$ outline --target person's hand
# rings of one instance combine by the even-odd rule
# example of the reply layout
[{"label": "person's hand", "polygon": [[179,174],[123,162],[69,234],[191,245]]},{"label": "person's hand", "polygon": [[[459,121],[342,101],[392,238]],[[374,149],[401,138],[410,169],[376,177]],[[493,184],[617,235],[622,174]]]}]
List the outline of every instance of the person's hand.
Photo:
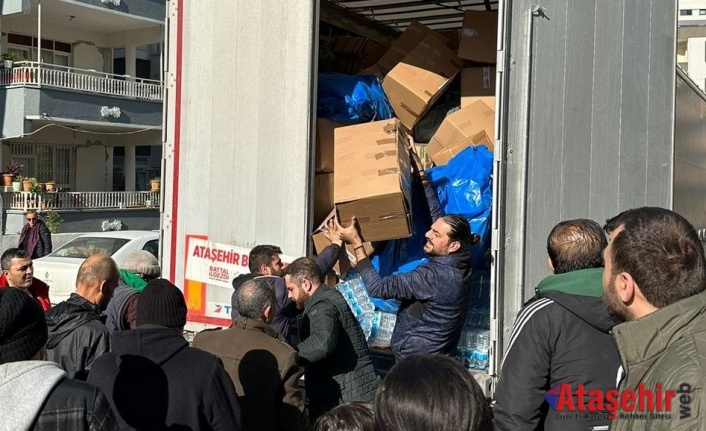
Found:
[{"label": "person's hand", "polygon": [[341,237],[338,222],[337,224],[335,218],[331,218],[331,219],[327,221],[326,229],[323,232],[324,235],[330,242],[339,246],[342,246],[343,240]]},{"label": "person's hand", "polygon": [[409,145],[409,150],[411,163],[414,174],[419,177],[423,180],[426,179],[426,175],[424,171],[423,165],[417,152],[413,144],[411,137],[410,136]]},{"label": "person's hand", "polygon": [[346,243],[350,244],[354,247],[362,246],[363,242],[359,232],[359,228],[357,220],[354,215],[351,219],[350,225],[346,227],[341,226],[337,218],[335,218],[335,222],[340,236]]}]

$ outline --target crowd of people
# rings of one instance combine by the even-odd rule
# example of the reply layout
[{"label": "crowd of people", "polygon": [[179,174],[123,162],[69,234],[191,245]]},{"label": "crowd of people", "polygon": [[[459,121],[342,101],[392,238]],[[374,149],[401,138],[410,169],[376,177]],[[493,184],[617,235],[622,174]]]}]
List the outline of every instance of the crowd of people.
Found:
[{"label": "crowd of people", "polygon": [[[200,332],[190,345],[182,334],[187,320],[187,305],[181,289],[163,278],[156,257],[145,251],[133,252],[119,267],[108,255],[91,255],[80,265],[74,291],[67,300],[52,306],[49,287],[33,276],[32,256],[26,247],[7,249],[0,258],[0,430],[65,430],[209,430],[421,431],[444,430],[621,430],[702,429],[705,356],[699,349],[706,346],[706,270],[704,248],[694,227],[680,215],[666,209],[646,207],[628,210],[608,220],[604,227],[587,218],[559,222],[547,236],[549,276],[538,284],[535,296],[519,312],[504,354],[492,406],[474,378],[454,356],[470,302],[470,248],[477,240],[464,216],[440,214],[437,199],[422,170],[415,170],[427,197],[433,221],[424,246],[429,261],[408,273],[381,277],[370,263],[355,217],[344,226],[334,218],[325,233],[332,244],[315,258],[303,257],[283,265],[279,246],[258,245],[249,253],[250,274],[234,278],[232,326]],[[385,376],[374,365],[363,330],[341,293],[325,284],[324,277],[336,263],[344,243],[352,245],[361,279],[372,296],[401,301],[390,346],[396,363]],[[554,393],[562,402],[551,404],[547,395]],[[637,399],[646,389],[655,398]]]}]

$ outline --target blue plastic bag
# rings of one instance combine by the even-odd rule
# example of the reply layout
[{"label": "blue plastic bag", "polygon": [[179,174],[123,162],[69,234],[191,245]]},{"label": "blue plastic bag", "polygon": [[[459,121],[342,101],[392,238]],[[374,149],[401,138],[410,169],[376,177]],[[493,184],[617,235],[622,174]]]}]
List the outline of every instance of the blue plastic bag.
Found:
[{"label": "blue plastic bag", "polygon": [[480,235],[480,242],[471,248],[473,269],[485,268],[488,264],[488,252],[490,244],[490,232],[492,197],[491,177],[493,162],[493,154],[484,146],[472,146],[465,149],[450,160],[447,165],[433,168],[427,171],[430,181],[436,192],[443,212],[447,214],[457,213],[462,215],[469,220],[472,232]]},{"label": "blue plastic bag", "polygon": [[339,123],[354,124],[390,119],[393,115],[391,106],[384,92],[378,77],[365,75],[357,76],[329,73],[320,73],[318,79],[317,118],[326,118]]}]

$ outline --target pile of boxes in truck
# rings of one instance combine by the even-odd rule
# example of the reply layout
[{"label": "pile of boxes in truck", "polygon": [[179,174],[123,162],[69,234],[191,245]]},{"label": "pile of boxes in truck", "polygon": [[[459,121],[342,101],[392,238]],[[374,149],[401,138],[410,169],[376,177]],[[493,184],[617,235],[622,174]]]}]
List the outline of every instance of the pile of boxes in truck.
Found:
[{"label": "pile of boxes in truck", "polygon": [[[339,124],[323,118],[317,119],[317,133],[315,167],[314,220],[319,226],[313,235],[314,249],[319,253],[328,243],[322,232],[327,220],[337,214],[344,225],[355,214],[369,253],[373,250],[371,243],[409,237],[413,232],[410,218],[411,198],[411,172],[407,138],[412,138],[425,164],[444,165],[467,146],[484,145],[492,152],[495,120],[495,75],[497,24],[497,13],[466,10],[462,30],[436,32],[414,21],[383,54],[378,43],[361,38],[339,37],[332,40],[328,48],[343,60],[337,63],[338,72],[377,75],[382,81],[382,86],[397,118],[354,125]],[[414,135],[415,126],[455,80],[460,80],[460,97],[455,112],[446,115],[428,142],[419,142]],[[349,248],[334,270],[343,275],[351,266],[354,251]]]}]

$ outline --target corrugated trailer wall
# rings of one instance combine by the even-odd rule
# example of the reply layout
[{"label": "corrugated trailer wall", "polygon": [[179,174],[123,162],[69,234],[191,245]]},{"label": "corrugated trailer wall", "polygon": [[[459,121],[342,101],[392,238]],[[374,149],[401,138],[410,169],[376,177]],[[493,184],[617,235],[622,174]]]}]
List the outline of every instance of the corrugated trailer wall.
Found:
[{"label": "corrugated trailer wall", "polygon": [[676,88],[675,158],[674,165],[674,195],[673,206],[674,210],[686,217],[698,229],[706,229],[706,102],[704,94],[682,71],[678,69]]},{"label": "corrugated trailer wall", "polygon": [[[203,0],[193,1],[170,1],[169,21],[170,41],[181,45],[170,49],[168,131],[165,153],[168,192],[165,201],[163,263],[173,265],[169,276],[178,283],[183,281],[183,262],[174,262],[175,257],[184,256],[184,239],[186,235],[205,235],[212,241],[246,247],[268,243],[280,245],[286,254],[303,255],[307,247],[311,117],[314,28],[317,1],[246,0],[230,1]],[[179,158],[178,168],[172,169],[174,158]],[[176,36],[181,26],[181,40]],[[180,7],[182,22],[178,20]]]},{"label": "corrugated trailer wall", "polygon": [[[610,217],[625,209],[647,205],[671,207],[672,195],[676,14],[676,1],[653,0],[522,0],[511,2],[511,26],[505,29],[509,45],[504,59],[507,76],[506,121],[501,134],[505,184],[499,229],[500,267],[498,271],[506,310],[533,295],[536,284],[550,272],[547,267],[546,237],[553,226],[561,220],[576,218],[590,218],[602,224]],[[515,317],[507,314],[502,326],[507,333]]]}]

